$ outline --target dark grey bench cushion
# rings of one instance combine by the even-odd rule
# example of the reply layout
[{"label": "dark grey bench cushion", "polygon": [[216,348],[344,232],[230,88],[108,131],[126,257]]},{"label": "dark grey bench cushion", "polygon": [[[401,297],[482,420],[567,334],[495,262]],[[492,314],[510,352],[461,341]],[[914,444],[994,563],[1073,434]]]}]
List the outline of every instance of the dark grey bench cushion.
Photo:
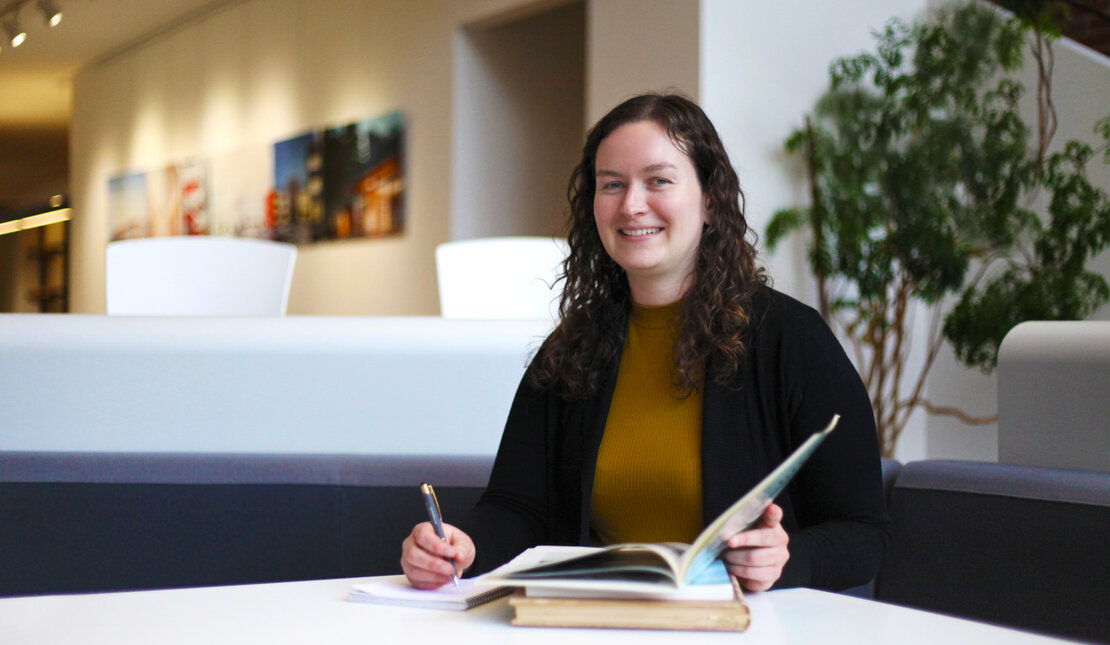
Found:
[{"label": "dark grey bench cushion", "polygon": [[13,595],[233,584],[399,573],[400,543],[414,524],[427,519],[417,486],[422,480],[435,483],[446,520],[466,513],[484,489],[493,458],[330,455],[243,455],[92,453],[6,453],[0,453],[0,595]]},{"label": "dark grey bench cushion", "polygon": [[879,600],[1068,637],[1110,642],[1110,613],[1106,600],[1110,589],[1110,474],[977,462],[930,460],[905,464],[895,484],[890,501],[893,535],[888,555],[876,581],[875,597]]}]

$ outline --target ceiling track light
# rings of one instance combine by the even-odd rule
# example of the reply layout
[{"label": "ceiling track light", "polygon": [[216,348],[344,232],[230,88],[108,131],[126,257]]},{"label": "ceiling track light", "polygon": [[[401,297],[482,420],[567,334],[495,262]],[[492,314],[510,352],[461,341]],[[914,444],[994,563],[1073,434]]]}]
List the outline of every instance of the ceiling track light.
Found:
[{"label": "ceiling track light", "polygon": [[19,47],[26,39],[26,32],[19,28],[17,12],[13,11],[6,16],[3,23],[4,31],[10,43],[13,48]]},{"label": "ceiling track light", "polygon": [[49,0],[38,0],[36,3],[43,16],[45,24],[50,27],[56,27],[62,20],[63,15],[60,9],[54,3]]},{"label": "ceiling track light", "polygon": [[27,38],[27,34],[19,25],[20,11],[24,6],[34,2],[42,16],[44,23],[50,27],[56,27],[62,20],[63,14],[56,3],[52,0],[15,0],[7,3],[6,6],[0,7],[0,26],[7,40],[13,48],[19,47]]}]

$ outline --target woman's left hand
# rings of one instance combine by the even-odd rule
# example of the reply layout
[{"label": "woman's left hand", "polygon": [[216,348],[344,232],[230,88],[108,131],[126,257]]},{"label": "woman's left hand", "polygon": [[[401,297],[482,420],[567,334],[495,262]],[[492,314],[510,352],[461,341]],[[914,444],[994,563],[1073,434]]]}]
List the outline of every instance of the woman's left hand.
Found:
[{"label": "woman's left hand", "polygon": [[736,534],[729,539],[727,550],[721,555],[730,574],[738,579],[742,587],[750,591],[761,591],[769,589],[778,579],[789,556],[787,545],[789,538],[781,524],[783,510],[773,502],[764,512],[759,521],[753,528]]}]

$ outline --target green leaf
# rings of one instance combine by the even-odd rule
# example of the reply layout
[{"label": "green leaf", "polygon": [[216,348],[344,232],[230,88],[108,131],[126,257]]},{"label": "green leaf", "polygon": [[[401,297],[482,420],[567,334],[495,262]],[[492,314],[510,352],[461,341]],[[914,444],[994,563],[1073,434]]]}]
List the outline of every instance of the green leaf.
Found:
[{"label": "green leaf", "polygon": [[803,226],[807,220],[802,210],[796,209],[782,209],[775,212],[768,224],[765,233],[765,243],[770,251],[774,251],[779,242],[791,232]]}]

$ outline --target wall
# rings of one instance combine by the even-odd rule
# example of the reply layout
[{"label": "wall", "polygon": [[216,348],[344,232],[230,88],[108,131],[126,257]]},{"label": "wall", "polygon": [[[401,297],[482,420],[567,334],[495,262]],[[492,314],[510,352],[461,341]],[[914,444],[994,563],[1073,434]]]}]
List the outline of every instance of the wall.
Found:
[{"label": "wall", "polygon": [[584,123],[585,67],[585,2],[575,2],[507,23],[477,23],[460,30],[456,38],[454,127],[451,240],[506,235],[536,235],[550,237],[561,235],[566,213],[566,181],[579,156]]},{"label": "wall", "polygon": [[[451,223],[473,213],[453,215],[452,180],[456,166],[485,162],[479,149],[471,160],[452,160],[451,145],[458,127],[453,110],[458,80],[452,77],[462,28],[470,25],[521,20],[568,3],[548,0],[427,0],[415,3],[402,0],[241,0],[83,71],[76,77],[72,149],[73,235],[73,312],[102,313],[104,306],[104,247],[107,239],[106,182],[110,175],[129,168],[149,168],[194,155],[209,156],[266,145],[314,126],[340,123],[401,108],[407,118],[407,223],[403,236],[373,241],[343,241],[301,247],[289,305],[290,314],[437,314],[438,304],[434,270],[434,246],[458,234],[487,233]],[[585,88],[578,100],[587,114],[602,110],[627,93],[670,85],[697,88],[697,1],[611,0],[587,4]],[[513,185],[515,178],[492,176],[481,181]],[[527,203],[528,191],[517,187],[513,203]],[[569,177],[570,165],[558,173],[559,186]]]},{"label": "wall", "polygon": [[700,85],[699,45],[702,41],[701,3],[697,0],[592,0],[588,6],[588,47],[587,79],[590,88],[586,108],[586,123],[593,124],[619,102],[635,94],[648,90],[676,89],[698,100]]}]

